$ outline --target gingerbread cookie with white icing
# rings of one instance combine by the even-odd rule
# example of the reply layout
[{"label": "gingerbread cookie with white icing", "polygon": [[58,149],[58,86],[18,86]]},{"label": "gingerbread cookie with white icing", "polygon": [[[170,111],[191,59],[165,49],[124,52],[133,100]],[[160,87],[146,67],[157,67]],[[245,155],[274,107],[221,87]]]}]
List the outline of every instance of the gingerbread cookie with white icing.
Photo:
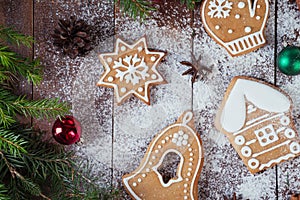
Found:
[{"label": "gingerbread cookie with white icing", "polygon": [[268,0],[204,0],[201,8],[202,20],[207,33],[218,43],[224,47],[232,56],[236,56],[248,53],[257,49],[265,44],[266,40],[264,35],[264,31],[269,13],[269,4]]},{"label": "gingerbread cookie with white icing", "polygon": [[227,90],[217,115],[215,123],[218,130],[227,135],[231,143],[251,173],[256,173],[271,167],[283,161],[288,160],[300,155],[300,144],[297,132],[294,125],[291,112],[292,102],[289,96],[279,89],[270,84],[260,81],[256,79],[242,76],[234,77]]},{"label": "gingerbread cookie with white icing", "polygon": [[117,38],[114,52],[110,53],[104,53],[99,55],[100,60],[104,67],[105,72],[101,77],[99,82],[96,84],[99,86],[109,87],[114,88],[115,96],[118,106],[132,95],[137,97],[150,106],[150,86],[166,83],[161,75],[157,70],[157,66],[166,55],[164,52],[152,51],[149,50],[147,44],[146,39],[147,38],[143,37],[131,45],[126,43],[119,38]]},{"label": "gingerbread cookie with white icing", "polygon": [[[193,127],[194,125],[192,112],[188,111],[181,116],[176,123],[167,127],[152,140],[142,161],[139,167],[129,174],[123,176],[123,183],[127,191],[133,199],[139,200],[143,199],[152,200],[181,199],[190,199],[194,200],[198,199],[198,181],[203,163],[203,153],[202,144],[199,136],[195,131]],[[176,170],[176,176],[166,182],[163,180],[163,176],[158,170],[162,164],[165,157],[170,153],[175,153],[180,157],[180,161]]]}]

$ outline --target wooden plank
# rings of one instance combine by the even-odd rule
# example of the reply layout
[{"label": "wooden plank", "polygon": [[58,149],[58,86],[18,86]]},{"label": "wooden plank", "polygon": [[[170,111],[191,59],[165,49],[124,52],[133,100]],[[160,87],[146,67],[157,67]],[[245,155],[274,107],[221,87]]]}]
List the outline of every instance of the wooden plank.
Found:
[{"label": "wooden plank", "polygon": [[205,156],[204,166],[200,177],[199,186],[200,199],[221,199],[225,196],[232,199],[235,192],[239,196],[245,199],[276,199],[276,175],[274,167],[262,173],[251,175],[234,149],[230,144],[227,138],[214,127],[214,122],[215,116],[227,87],[231,80],[234,76],[243,75],[257,78],[272,83],[274,79],[274,53],[275,21],[274,17],[275,7],[274,2],[271,2],[270,15],[265,33],[268,43],[267,45],[253,52],[237,57],[231,57],[225,49],[219,45],[211,38],[207,34],[202,23],[199,8],[195,12],[195,18],[194,28],[195,32],[194,47],[196,56],[200,55],[202,59],[202,64],[208,67],[212,66],[212,72],[208,78],[194,84],[193,91],[193,109],[196,116],[195,120],[198,132],[200,133],[203,141]]},{"label": "wooden plank", "polygon": [[[297,36],[300,32],[300,13],[297,6],[295,2],[278,1],[278,17],[277,19],[278,29],[277,33],[278,45],[277,49],[278,53],[284,48],[284,44],[289,43],[296,46],[300,46],[299,38]],[[293,193],[300,194],[300,177],[299,172],[300,158],[298,157],[292,160],[284,162],[278,166],[278,183],[279,199],[289,199]],[[300,102],[299,95],[300,97],[299,86],[300,80],[299,76],[288,76],[283,74],[277,70],[277,85],[287,92],[290,96],[293,102],[293,107],[292,114],[293,112],[294,121],[296,124],[296,130],[298,130],[298,137],[300,128],[299,117]]]},{"label": "wooden plank", "polygon": [[[151,88],[151,106],[145,104],[133,97],[119,106],[114,106],[114,141],[113,148],[114,185],[121,186],[122,176],[136,169],[144,155],[149,144],[155,135],[159,133],[164,128],[171,124],[186,110],[191,110],[191,104],[192,92],[189,75],[184,77],[181,74],[188,68],[180,64],[180,61],[189,61],[192,42],[191,38],[192,32],[190,24],[192,20],[191,12],[177,1],[166,1],[156,6],[160,9],[151,15],[152,17],[143,24],[137,21],[125,17],[119,13],[116,14],[116,24],[117,34],[123,38],[125,38],[128,43],[132,43],[141,37],[146,35],[148,43],[148,47],[165,51],[168,53],[163,62],[158,66],[158,70],[168,83],[163,85],[159,85]],[[171,169],[166,169],[164,173],[172,173]],[[124,193],[125,199],[130,199]]]},{"label": "wooden plank", "polygon": [[[18,0],[12,1],[8,0],[4,0],[0,2],[0,24],[8,26],[26,35],[33,35],[33,2],[30,0]],[[22,55],[27,57],[31,57],[32,55],[32,49],[29,49],[21,46],[21,48],[14,48],[14,50]]]},{"label": "wooden plank", "polygon": [[[33,2],[30,0],[20,0],[12,1],[8,0],[0,1],[0,24],[5,26],[10,27],[19,32],[23,34],[33,36]],[[20,79],[16,88],[15,93],[22,95],[26,94],[30,99],[32,95],[32,87],[25,79]],[[33,48],[27,48],[22,45],[19,47],[12,47],[11,49],[21,55],[25,57],[32,58],[33,54]],[[19,119],[25,123],[30,123],[32,119],[27,119],[23,117]]]},{"label": "wooden plank", "polygon": [[[101,42],[110,36],[114,30],[114,4],[110,1],[96,1],[94,0],[82,2],[76,1],[61,1],[35,1],[34,26],[34,31],[37,42],[35,48],[35,56],[40,58],[45,67],[44,74],[44,79],[40,86],[34,90],[34,98],[43,98],[57,97],[64,101],[68,101],[72,106],[71,113],[80,121],[83,130],[82,137],[82,144],[73,146],[77,153],[83,159],[89,160],[94,166],[94,175],[99,177],[99,184],[105,186],[110,186],[112,173],[111,170],[112,150],[112,106],[112,100],[113,96],[111,90],[97,87],[96,84],[103,70],[97,55],[103,51],[107,51],[111,48],[109,44]],[[94,49],[90,53],[83,57],[78,57],[72,60],[67,56],[63,55],[61,51],[53,46],[53,40],[51,36],[60,19],[68,19],[72,14],[79,19],[85,20],[92,28],[93,43]],[[49,133],[52,126],[52,122],[38,122],[40,127],[49,131]]]}]

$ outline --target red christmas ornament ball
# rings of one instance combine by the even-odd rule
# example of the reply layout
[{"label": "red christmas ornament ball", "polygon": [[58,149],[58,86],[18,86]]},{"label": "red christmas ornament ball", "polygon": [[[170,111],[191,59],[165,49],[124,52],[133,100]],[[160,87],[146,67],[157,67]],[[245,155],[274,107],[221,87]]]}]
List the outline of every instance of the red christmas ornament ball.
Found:
[{"label": "red christmas ornament ball", "polygon": [[58,117],[54,123],[52,129],[52,133],[54,138],[57,142],[61,144],[68,145],[74,144],[74,143],[79,141],[80,139],[81,131],[81,127],[79,122],[72,116],[66,116],[59,119]]}]

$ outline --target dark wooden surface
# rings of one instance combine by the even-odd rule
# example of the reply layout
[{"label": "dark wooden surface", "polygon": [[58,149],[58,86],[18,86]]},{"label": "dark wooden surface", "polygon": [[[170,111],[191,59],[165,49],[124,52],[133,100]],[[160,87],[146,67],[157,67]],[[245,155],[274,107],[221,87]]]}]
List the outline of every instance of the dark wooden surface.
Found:
[{"label": "dark wooden surface", "polygon": [[[213,123],[216,111],[229,82],[235,75],[247,75],[273,83],[287,91],[294,101],[294,117],[299,131],[300,77],[288,77],[275,70],[275,57],[282,48],[285,41],[300,46],[300,38],[296,38],[295,31],[300,31],[300,14],[294,2],[270,0],[270,15],[265,33],[269,44],[256,51],[239,57],[233,58],[207,35],[201,22],[199,5],[193,12],[187,9],[177,1],[164,1],[157,5],[158,9],[144,25],[121,14],[110,0],[69,1],[61,0],[56,1],[40,0],[0,0],[0,23],[13,27],[25,34],[34,35],[36,42],[32,50],[21,49],[20,53],[28,56],[39,57],[44,65],[44,79],[40,86],[36,88],[29,86],[23,91],[37,98],[58,97],[72,104],[72,114],[79,119],[83,128],[83,143],[73,147],[83,159],[91,160],[96,167],[93,172],[100,177],[99,185],[120,187],[125,199],[129,198],[124,192],[121,182],[122,175],[132,171],[138,166],[152,138],[163,128],[174,122],[185,110],[192,109],[195,115],[195,125],[202,138],[205,152],[205,161],[199,182],[199,199],[222,199],[224,195],[232,196],[234,192],[246,199],[288,199],[290,192],[300,192],[299,158],[285,162],[264,172],[254,175],[250,174],[226,138],[214,128]],[[114,35],[119,35],[130,43],[146,34],[150,48],[168,51],[168,55],[159,68],[169,84],[153,87],[151,91],[152,106],[148,106],[133,98],[118,107],[114,102],[113,90],[101,87],[96,87],[96,83],[103,72],[103,68],[97,57],[99,53],[112,51],[114,46]],[[85,20],[93,27],[94,50],[85,57],[79,57],[73,60],[62,54],[60,50],[53,46],[51,35],[59,19],[65,19],[72,15]],[[202,58],[203,65],[211,66],[213,73],[207,78],[192,85],[189,76],[180,76],[187,68],[178,62],[185,60],[190,61],[192,52]],[[52,126],[51,122],[36,122],[40,127],[49,131]]]}]

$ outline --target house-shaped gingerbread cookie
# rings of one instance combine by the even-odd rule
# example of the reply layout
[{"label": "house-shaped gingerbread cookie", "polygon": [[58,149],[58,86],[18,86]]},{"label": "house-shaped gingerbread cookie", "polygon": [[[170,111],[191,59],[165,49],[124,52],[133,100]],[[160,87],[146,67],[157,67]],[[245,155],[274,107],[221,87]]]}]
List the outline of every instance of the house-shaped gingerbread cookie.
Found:
[{"label": "house-shaped gingerbread cookie", "polygon": [[273,166],[283,161],[288,160],[300,155],[300,142],[293,121],[291,112],[292,102],[288,95],[279,89],[270,84],[248,77],[239,76],[233,78],[228,88],[216,117],[215,124],[218,130],[225,134],[251,173],[256,173]]}]

